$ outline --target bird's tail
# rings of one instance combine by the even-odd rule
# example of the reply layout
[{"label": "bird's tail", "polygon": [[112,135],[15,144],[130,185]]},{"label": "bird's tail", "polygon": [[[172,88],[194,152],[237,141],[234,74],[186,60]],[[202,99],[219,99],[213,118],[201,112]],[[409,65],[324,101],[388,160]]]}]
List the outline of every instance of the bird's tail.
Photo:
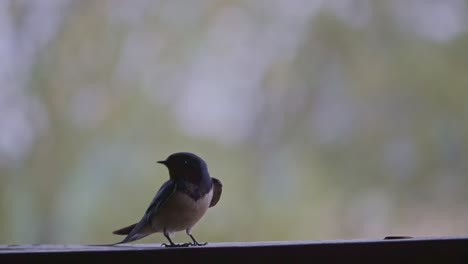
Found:
[{"label": "bird's tail", "polygon": [[130,225],[126,227],[119,229],[115,231],[113,231],[113,234],[120,235],[128,235],[134,228],[137,224],[137,223]]},{"label": "bird's tail", "polygon": [[145,218],[143,218],[139,223],[131,225],[115,231],[113,232],[114,234],[123,235],[128,235],[120,242],[114,244],[119,244],[131,242],[145,237],[151,234],[152,232],[151,225],[147,222]]}]

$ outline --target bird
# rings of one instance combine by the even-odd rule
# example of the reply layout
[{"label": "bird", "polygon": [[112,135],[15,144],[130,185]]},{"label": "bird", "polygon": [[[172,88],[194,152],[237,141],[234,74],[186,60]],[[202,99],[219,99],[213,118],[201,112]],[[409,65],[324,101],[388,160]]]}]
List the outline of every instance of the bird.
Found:
[{"label": "bird", "polygon": [[[169,247],[198,246],[206,245],[207,243],[199,243],[192,234],[192,229],[204,215],[210,207],[215,206],[220,199],[223,185],[220,180],[210,176],[206,162],[202,158],[191,152],[178,152],[168,156],[165,160],[158,161],[156,162],[166,166],[169,173],[169,179],[160,187],[145,213],[139,222],[114,231],[113,234],[120,235],[126,235],[125,239],[113,245],[128,243],[145,237],[154,233],[163,233],[170,244],[163,243],[162,246]],[[171,238],[172,234],[184,230],[193,242],[181,244],[174,243]]]}]

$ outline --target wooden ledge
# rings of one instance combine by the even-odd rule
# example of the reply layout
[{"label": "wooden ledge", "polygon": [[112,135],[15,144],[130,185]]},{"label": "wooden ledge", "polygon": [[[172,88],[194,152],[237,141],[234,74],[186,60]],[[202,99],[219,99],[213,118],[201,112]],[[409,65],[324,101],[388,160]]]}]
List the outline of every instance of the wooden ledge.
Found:
[{"label": "wooden ledge", "polygon": [[448,263],[468,263],[468,237],[440,237],[436,238],[415,238],[380,240],[349,240],[319,241],[297,241],[214,243],[201,247],[177,248],[165,248],[158,244],[128,244],[112,246],[74,245],[0,245],[0,263],[15,262],[36,262],[43,259],[46,263],[78,260],[82,262],[96,261],[125,261],[129,263],[135,263],[156,262],[166,260],[177,263],[187,261],[191,264],[195,262],[211,262],[224,263],[280,261],[312,263]]}]

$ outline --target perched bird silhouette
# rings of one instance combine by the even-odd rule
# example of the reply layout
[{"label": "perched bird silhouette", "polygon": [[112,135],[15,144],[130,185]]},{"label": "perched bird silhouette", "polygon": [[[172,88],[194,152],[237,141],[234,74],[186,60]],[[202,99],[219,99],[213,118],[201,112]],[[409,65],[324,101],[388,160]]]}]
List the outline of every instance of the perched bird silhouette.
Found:
[{"label": "perched bird silhouette", "polygon": [[[207,165],[203,159],[192,153],[186,152],[179,152],[171,155],[165,160],[157,162],[165,165],[168,169],[170,179],[163,184],[150,204],[144,215],[139,222],[112,232],[118,235],[127,235],[122,241],[115,244],[126,243],[140,239],[157,232],[162,232],[170,244],[162,244],[167,247],[188,246],[192,245],[197,246],[207,245],[204,243],[199,243],[192,234],[192,229],[203,216],[209,207],[215,206],[219,201],[222,191],[222,184],[218,179],[210,177],[208,170]],[[185,230],[187,234],[191,238],[193,242],[181,244],[175,244],[171,239],[171,233]]]}]

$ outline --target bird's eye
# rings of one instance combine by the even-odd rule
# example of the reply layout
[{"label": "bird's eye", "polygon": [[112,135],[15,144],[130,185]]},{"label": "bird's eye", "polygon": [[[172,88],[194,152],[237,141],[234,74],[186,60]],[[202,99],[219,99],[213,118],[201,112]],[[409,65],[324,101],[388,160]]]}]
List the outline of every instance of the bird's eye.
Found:
[{"label": "bird's eye", "polygon": [[188,163],[187,159],[186,161],[185,159],[184,164],[187,165]]}]

